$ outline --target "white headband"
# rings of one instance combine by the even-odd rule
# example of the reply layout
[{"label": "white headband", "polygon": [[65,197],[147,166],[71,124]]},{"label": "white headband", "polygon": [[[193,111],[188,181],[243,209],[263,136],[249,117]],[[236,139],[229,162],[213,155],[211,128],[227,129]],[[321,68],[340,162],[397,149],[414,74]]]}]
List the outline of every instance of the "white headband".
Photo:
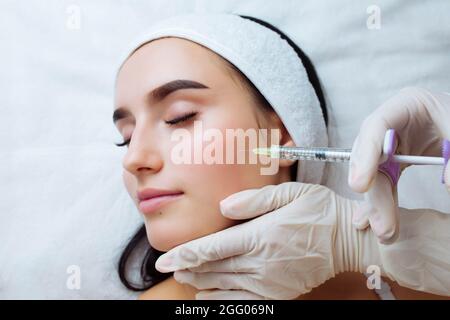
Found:
[{"label": "white headband", "polygon": [[[282,121],[297,146],[308,147],[328,147],[328,138],[325,123],[317,96],[309,80],[300,58],[287,41],[281,38],[279,34],[253,21],[231,14],[185,14],[171,17],[157,23],[131,43],[121,60],[121,67],[128,57],[141,46],[152,40],[169,36],[183,38],[205,46],[230,62],[240,70],[254,85],[272,106]],[[316,184],[321,183],[325,165],[323,162],[299,161],[297,181]]]}]

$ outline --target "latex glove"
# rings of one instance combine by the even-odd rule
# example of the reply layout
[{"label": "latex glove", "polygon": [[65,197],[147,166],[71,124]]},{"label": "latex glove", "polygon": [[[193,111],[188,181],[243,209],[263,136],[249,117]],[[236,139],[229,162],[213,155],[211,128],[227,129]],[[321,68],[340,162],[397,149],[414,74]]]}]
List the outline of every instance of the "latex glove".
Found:
[{"label": "latex glove", "polygon": [[[364,229],[370,224],[371,228],[378,237],[380,242],[387,244],[396,240],[399,226],[397,189],[383,173],[377,171],[379,159],[382,153],[383,143],[386,131],[391,128],[396,130],[399,142],[397,153],[411,155],[442,156],[442,139],[450,140],[450,95],[442,93],[432,93],[422,88],[405,88],[374,111],[363,123],[352,148],[348,183],[355,192],[365,192],[365,199],[368,205],[354,217],[354,223],[357,228]],[[445,184],[450,193],[450,164],[445,166]],[[405,169],[408,165],[402,165],[401,170]]]},{"label": "latex glove", "polygon": [[191,241],[175,248],[160,257],[155,264],[158,271],[167,272],[189,268],[189,270],[175,272],[174,276],[177,281],[190,284],[201,290],[215,288],[229,290],[233,292],[219,291],[201,293],[197,298],[243,299],[250,298],[291,299],[309,291],[343,271],[356,271],[365,272],[369,265],[381,265],[377,239],[369,232],[355,230],[351,224],[352,216],[359,206],[359,201],[344,199],[325,186],[291,182],[278,185],[269,185],[259,189],[250,189],[233,195],[221,202],[222,213],[229,218],[246,219],[265,214],[257,218],[216,233]]},{"label": "latex glove", "polygon": [[450,295],[450,216],[433,210],[409,210],[400,208],[399,215],[401,224],[398,241],[390,245],[379,244],[375,235],[369,229],[361,231],[352,227],[352,216],[361,208],[360,201],[345,199],[324,186],[290,182],[247,190],[233,194],[221,202],[221,210],[226,217],[238,219],[256,218],[213,234],[182,244],[163,255],[156,261],[156,268],[161,272],[175,271],[174,276],[177,281],[189,284],[201,290],[196,299],[291,299],[309,291],[339,273],[346,271],[366,272],[368,267],[374,265],[379,267],[381,276],[386,276],[402,285],[416,290],[443,295]]}]

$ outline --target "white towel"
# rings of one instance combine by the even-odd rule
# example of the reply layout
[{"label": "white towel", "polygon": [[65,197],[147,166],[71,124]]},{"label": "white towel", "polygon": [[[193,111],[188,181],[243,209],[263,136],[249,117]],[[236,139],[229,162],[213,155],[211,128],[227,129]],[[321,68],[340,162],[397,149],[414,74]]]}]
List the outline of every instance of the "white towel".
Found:
[{"label": "white towel", "polygon": [[[317,96],[309,80],[302,62],[292,47],[275,32],[253,21],[231,14],[182,14],[162,21],[152,26],[135,40],[127,49],[120,61],[122,65],[129,56],[141,46],[152,40],[169,36],[184,38],[200,44],[208,48],[232,63],[249,79],[267,100],[277,113],[297,146],[308,147],[328,147],[328,139],[325,123]],[[297,180],[308,183],[321,183],[325,165],[323,162],[299,161]]]}]

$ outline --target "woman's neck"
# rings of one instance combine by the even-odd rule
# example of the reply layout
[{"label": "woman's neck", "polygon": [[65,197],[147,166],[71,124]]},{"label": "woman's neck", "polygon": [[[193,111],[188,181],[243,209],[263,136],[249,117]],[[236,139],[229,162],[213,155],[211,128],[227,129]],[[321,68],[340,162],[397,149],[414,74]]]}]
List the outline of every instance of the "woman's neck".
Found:
[{"label": "woman's neck", "polygon": [[138,297],[139,300],[195,300],[195,295],[199,290],[189,285],[178,283],[172,276],[167,279],[150,288]]}]

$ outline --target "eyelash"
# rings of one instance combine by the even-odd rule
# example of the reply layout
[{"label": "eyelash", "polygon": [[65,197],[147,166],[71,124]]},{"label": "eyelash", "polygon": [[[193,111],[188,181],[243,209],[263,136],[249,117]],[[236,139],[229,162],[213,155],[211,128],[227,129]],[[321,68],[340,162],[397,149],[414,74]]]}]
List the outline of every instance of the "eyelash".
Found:
[{"label": "eyelash", "polygon": [[165,123],[171,126],[178,124],[187,120],[193,117],[198,113],[194,111],[193,111],[177,118],[171,120],[165,121]]},{"label": "eyelash", "polygon": [[125,140],[124,142],[120,143],[115,143],[116,146],[121,147],[127,145],[127,147],[130,141],[130,139]]},{"label": "eyelash", "polygon": [[[170,120],[164,122],[170,126],[173,126],[188,120],[198,114],[196,113],[198,112],[191,112],[189,113],[184,115],[177,118]],[[115,143],[116,146],[120,147],[129,145],[131,139],[127,139],[121,143]]]}]

